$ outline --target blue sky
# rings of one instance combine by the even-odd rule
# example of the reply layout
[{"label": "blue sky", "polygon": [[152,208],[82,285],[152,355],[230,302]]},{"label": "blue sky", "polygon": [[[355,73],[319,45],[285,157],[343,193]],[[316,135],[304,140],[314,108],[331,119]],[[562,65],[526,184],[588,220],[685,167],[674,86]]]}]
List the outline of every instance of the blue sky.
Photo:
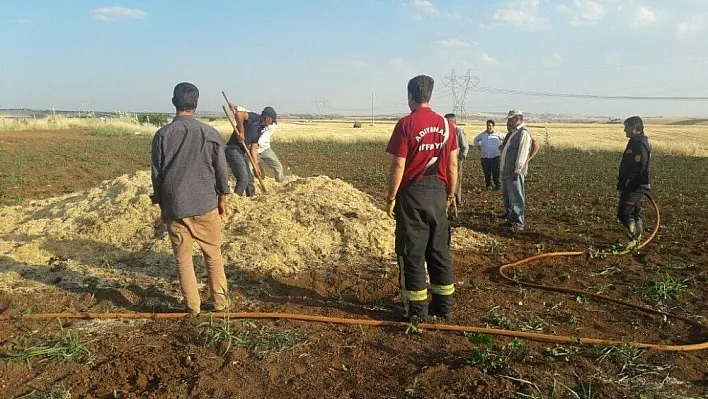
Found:
[{"label": "blue sky", "polygon": [[[708,0],[525,0],[287,1],[180,1],[163,2],[149,1],[30,0],[3,2],[0,26],[0,108],[77,109],[113,111],[171,111],[171,89],[180,81],[194,82],[201,90],[200,110],[220,110],[222,89],[232,97],[232,101],[255,110],[273,104],[280,113],[316,112],[315,99],[326,113],[370,113],[372,91],[376,113],[406,113],[406,81],[417,74],[428,74],[437,79],[432,104],[440,113],[452,110],[453,94],[442,82],[454,66],[458,75],[469,73],[480,78],[478,86],[539,92],[642,96],[708,96],[708,43]],[[569,113],[622,117],[632,114],[647,115],[708,116],[708,101],[663,101],[595,100],[513,95],[474,91],[467,97],[467,110],[500,112],[517,107],[529,112]]]}]

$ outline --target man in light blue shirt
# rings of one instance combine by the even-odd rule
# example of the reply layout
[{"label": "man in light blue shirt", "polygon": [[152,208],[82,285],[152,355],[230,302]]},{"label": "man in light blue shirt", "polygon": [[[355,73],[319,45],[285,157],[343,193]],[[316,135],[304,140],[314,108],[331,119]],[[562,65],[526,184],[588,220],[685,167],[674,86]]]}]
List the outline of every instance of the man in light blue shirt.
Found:
[{"label": "man in light blue shirt", "polygon": [[477,135],[472,144],[480,150],[481,163],[484,174],[486,189],[492,189],[499,190],[501,186],[500,181],[500,160],[501,152],[500,147],[504,139],[502,134],[494,130],[495,122],[489,119],[486,123],[486,130]]}]

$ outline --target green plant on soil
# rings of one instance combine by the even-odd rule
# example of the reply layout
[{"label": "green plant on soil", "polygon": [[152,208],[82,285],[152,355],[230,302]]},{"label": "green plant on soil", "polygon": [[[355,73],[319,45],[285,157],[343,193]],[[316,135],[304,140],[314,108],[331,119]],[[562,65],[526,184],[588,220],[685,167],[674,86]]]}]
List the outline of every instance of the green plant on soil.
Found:
[{"label": "green plant on soil", "polygon": [[[526,379],[513,377],[505,375],[501,377],[511,380],[519,385],[519,390],[516,394],[516,397],[534,399],[558,399],[562,398],[583,399],[600,399],[595,383],[581,379],[578,375],[574,373],[577,383],[575,387],[571,388],[554,378],[552,387],[548,394],[544,394],[543,390],[535,383]],[[559,389],[560,385],[564,390]],[[563,395],[567,393],[570,395]]]},{"label": "green plant on soil", "polygon": [[597,389],[592,381],[582,380],[574,371],[574,374],[578,382],[574,390],[564,385],[563,385],[570,394],[572,399],[600,399]]},{"label": "green plant on soil", "polygon": [[62,328],[61,331],[64,334],[60,338],[51,340],[45,343],[31,346],[29,343],[30,339],[24,334],[0,350],[0,358],[4,358],[11,361],[21,361],[26,362],[29,369],[32,369],[32,361],[36,359],[36,363],[40,363],[48,361],[52,361],[71,362],[85,364],[93,364],[97,357],[81,342],[81,338],[78,332],[67,331]]},{"label": "green plant on soil", "polygon": [[483,319],[486,323],[506,329],[512,330],[529,331],[543,331],[545,322],[532,315],[529,319],[515,320],[517,321],[512,320],[501,312],[499,306],[493,306],[487,313]]},{"label": "green plant on soil", "polygon": [[137,119],[138,123],[145,124],[150,124],[154,126],[159,127],[163,126],[169,123],[171,118],[166,114],[149,113],[147,114],[138,114]]},{"label": "green plant on soil", "polygon": [[524,379],[504,375],[503,377],[519,384],[519,391],[516,392],[516,397],[520,398],[537,399],[559,399],[563,397],[562,395],[563,391],[559,390],[558,383],[554,378],[551,390],[547,395],[543,393],[543,390],[534,382]]},{"label": "green plant on soil", "polygon": [[293,330],[269,330],[250,321],[243,321],[244,328],[235,330],[232,326],[233,321],[228,318],[222,319],[217,319],[210,317],[208,321],[197,326],[203,347],[217,349],[223,356],[235,347],[248,349],[259,358],[264,358],[271,354],[279,352],[280,350],[293,347],[307,340],[307,334]]},{"label": "green plant on soil", "polygon": [[71,391],[62,385],[54,387],[48,391],[43,391],[33,390],[28,393],[18,397],[15,399],[71,399],[72,397]]},{"label": "green plant on soil", "polygon": [[502,346],[495,345],[493,336],[486,334],[469,333],[471,334],[465,334],[471,344],[478,346],[478,347],[470,351],[467,361],[478,368],[485,373],[493,373],[508,369],[513,364],[524,360],[527,355],[527,349],[519,339],[513,339],[506,344]]},{"label": "green plant on soil", "polygon": [[618,367],[617,376],[621,379],[645,373],[656,373],[668,370],[672,367],[668,365],[658,365],[646,363],[643,359],[643,350],[635,346],[628,344],[594,348],[588,350],[588,355],[596,357],[596,363],[599,364],[607,360],[611,361]]},{"label": "green plant on soil", "polygon": [[639,288],[638,291],[646,301],[651,301],[655,302],[662,301],[666,302],[678,300],[681,295],[689,290],[688,279],[681,279],[667,276],[646,286]]},{"label": "green plant on soil", "polygon": [[91,132],[94,136],[103,137],[118,137],[131,136],[135,135],[135,131],[132,131],[127,129],[107,126],[103,127],[103,126],[91,130]]}]

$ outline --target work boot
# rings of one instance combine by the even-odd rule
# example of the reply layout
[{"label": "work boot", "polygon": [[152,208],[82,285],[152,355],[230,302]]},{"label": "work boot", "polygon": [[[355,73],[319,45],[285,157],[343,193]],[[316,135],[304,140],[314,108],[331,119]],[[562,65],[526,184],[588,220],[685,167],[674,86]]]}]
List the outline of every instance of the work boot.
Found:
[{"label": "work boot", "polygon": [[433,294],[430,305],[430,315],[438,317],[442,319],[450,319],[454,305],[454,297],[451,295],[441,295]]},{"label": "work boot", "polygon": [[407,306],[407,311],[404,317],[409,321],[414,321],[424,319],[428,316],[428,300],[422,301],[408,301]]},{"label": "work boot", "polygon": [[626,234],[629,240],[634,240],[637,234],[637,228],[635,220],[630,220],[627,222],[626,229]]},{"label": "work boot", "polygon": [[642,236],[643,230],[643,222],[641,218],[637,218],[635,223],[636,227],[636,238],[640,238]]}]

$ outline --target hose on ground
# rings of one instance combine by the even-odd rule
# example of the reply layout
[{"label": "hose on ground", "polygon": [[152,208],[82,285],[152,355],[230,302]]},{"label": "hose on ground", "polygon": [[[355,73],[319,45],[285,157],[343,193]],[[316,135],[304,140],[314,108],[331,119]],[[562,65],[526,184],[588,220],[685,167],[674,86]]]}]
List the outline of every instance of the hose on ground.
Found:
[{"label": "hose on ground", "polygon": [[[663,351],[694,351],[708,349],[708,341],[692,344],[659,344],[599,338],[577,337],[481,327],[465,326],[437,323],[419,323],[414,326],[418,329],[488,334],[561,344],[580,345],[600,345],[604,346],[629,345],[644,349]],[[605,296],[576,289],[523,282],[512,278],[506,274],[507,270],[551,257],[570,257],[586,255],[588,251],[577,251],[573,252],[553,252],[540,254],[502,265],[497,270],[504,281],[517,285],[569,294],[582,295],[640,310],[648,313],[661,315],[683,321],[698,328],[702,333],[707,327],[694,320],[681,316]],[[234,312],[200,314],[201,318],[205,316],[227,319],[282,319],[335,324],[381,327],[409,328],[412,323],[397,321],[344,318],[288,313]],[[0,316],[0,321],[54,319],[146,319],[155,320],[178,319],[189,317],[190,313],[90,313],[49,313]],[[656,212],[655,226],[650,236],[635,248],[640,249],[648,244],[655,236],[659,228],[660,218],[658,206],[652,197],[647,195]],[[629,253],[631,248],[615,254],[622,255]]]}]

